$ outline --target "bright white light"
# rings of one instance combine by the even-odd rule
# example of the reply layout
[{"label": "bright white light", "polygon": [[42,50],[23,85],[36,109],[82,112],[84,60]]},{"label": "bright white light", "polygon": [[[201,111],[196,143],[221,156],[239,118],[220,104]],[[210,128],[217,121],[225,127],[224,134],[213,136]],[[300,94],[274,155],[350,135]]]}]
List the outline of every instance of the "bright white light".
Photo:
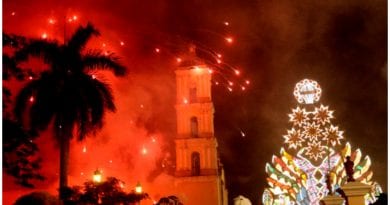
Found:
[{"label": "bright white light", "polygon": [[321,94],[321,89],[319,85],[316,81],[308,79],[304,79],[297,83],[294,89],[294,95],[298,102],[304,104],[312,104],[318,101],[319,101]]}]

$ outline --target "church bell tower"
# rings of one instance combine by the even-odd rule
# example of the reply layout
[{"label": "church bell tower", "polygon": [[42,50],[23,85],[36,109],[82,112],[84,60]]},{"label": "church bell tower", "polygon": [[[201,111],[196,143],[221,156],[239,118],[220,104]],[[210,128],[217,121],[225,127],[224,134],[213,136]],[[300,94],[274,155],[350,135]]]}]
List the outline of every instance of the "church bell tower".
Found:
[{"label": "church bell tower", "polygon": [[222,165],[219,161],[217,150],[217,140],[214,134],[214,125],[213,121],[214,113],[214,109],[211,96],[211,73],[208,67],[203,61],[196,57],[195,51],[195,47],[191,47],[189,58],[182,62],[180,67],[175,71],[176,75],[176,86],[177,90],[176,101],[177,129],[177,135],[175,139],[176,157],[175,179],[177,184],[183,192],[187,199],[185,204],[222,205],[227,204],[227,191],[225,187],[225,182],[224,173]]}]

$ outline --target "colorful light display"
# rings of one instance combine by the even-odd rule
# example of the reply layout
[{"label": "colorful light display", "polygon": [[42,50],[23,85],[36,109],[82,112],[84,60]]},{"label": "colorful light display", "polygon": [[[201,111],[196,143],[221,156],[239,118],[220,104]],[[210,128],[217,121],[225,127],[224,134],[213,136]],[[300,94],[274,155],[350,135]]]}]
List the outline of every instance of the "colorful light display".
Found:
[{"label": "colorful light display", "polygon": [[272,162],[266,164],[267,182],[269,186],[264,190],[262,198],[263,204],[269,205],[284,204],[292,204],[317,205],[323,197],[327,195],[329,191],[326,186],[326,176],[329,174],[333,191],[338,189],[347,182],[347,178],[344,167],[345,157],[350,156],[354,163],[354,179],[363,183],[369,184],[373,187],[371,193],[366,196],[367,204],[375,201],[377,195],[382,192],[380,185],[372,181],[373,171],[370,169],[371,163],[369,156],[363,156],[359,148],[353,151],[349,142],[344,142],[343,132],[336,126],[331,123],[331,119],[333,119],[333,111],[329,110],[329,107],[324,105],[314,106],[312,104],[319,101],[321,92],[321,88],[317,82],[309,79],[305,79],[296,84],[294,91],[294,95],[299,103],[304,104],[292,110],[292,112],[289,116],[289,122],[292,123],[292,128],[287,130],[287,134],[283,136],[284,140],[284,145],[281,149],[280,156],[272,156]]}]

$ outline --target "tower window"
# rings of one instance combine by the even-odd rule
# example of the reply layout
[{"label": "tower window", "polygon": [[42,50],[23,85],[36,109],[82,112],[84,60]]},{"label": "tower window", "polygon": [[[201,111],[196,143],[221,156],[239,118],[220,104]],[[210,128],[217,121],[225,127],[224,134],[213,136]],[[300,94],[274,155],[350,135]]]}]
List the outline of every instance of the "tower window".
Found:
[{"label": "tower window", "polygon": [[196,103],[197,101],[197,91],[196,87],[192,87],[194,88],[190,88],[189,93],[189,99],[190,103]]},{"label": "tower window", "polygon": [[199,176],[200,174],[200,154],[197,152],[193,152],[191,155],[191,174],[194,176]]},{"label": "tower window", "polygon": [[190,123],[191,133],[191,137],[198,137],[198,121],[197,117],[191,117]]}]

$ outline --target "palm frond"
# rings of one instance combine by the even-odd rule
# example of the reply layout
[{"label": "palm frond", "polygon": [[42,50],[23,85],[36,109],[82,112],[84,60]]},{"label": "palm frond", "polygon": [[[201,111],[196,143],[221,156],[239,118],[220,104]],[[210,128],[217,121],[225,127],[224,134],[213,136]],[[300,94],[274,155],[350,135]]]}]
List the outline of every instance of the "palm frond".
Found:
[{"label": "palm frond", "polygon": [[30,98],[33,94],[34,90],[36,90],[37,86],[37,81],[33,81],[29,83],[19,92],[20,93],[16,96],[16,100],[14,109],[14,113],[16,118],[19,122],[23,122],[24,116],[23,117],[24,112],[27,108],[27,103],[28,103]]},{"label": "palm frond", "polygon": [[99,80],[94,80],[94,83],[101,96],[103,97],[105,107],[111,111],[114,112],[116,111],[116,108],[114,102],[114,96],[112,95],[112,91],[109,85],[103,82],[97,81]]},{"label": "palm frond", "polygon": [[15,58],[17,62],[20,61],[25,61],[30,55],[35,57],[39,57],[43,59],[45,63],[52,63],[59,56],[60,52],[60,47],[57,42],[38,39],[33,39],[35,40],[32,40],[26,45],[19,50],[15,52]]},{"label": "palm frond", "polygon": [[121,64],[118,62],[119,58],[114,56],[113,54],[105,55],[98,51],[89,51],[83,58],[83,63],[86,69],[92,70],[103,69],[109,70],[113,71],[115,75],[120,76],[122,76],[126,74],[126,67]]},{"label": "palm frond", "polygon": [[55,114],[55,103],[57,96],[58,91],[55,85],[57,83],[55,78],[51,75],[45,73],[38,81],[37,79],[38,84],[37,89],[33,92],[35,92],[35,99],[30,109],[30,126],[37,129],[42,130],[46,129]]},{"label": "palm frond", "polygon": [[100,35],[99,31],[90,23],[88,23],[86,27],[80,26],[73,35],[68,42],[68,47],[77,50],[75,51],[79,51],[82,50],[92,36],[96,36]]},{"label": "palm frond", "polygon": [[3,39],[2,37],[3,46],[9,46],[13,48],[18,48],[26,44],[27,40],[25,37],[17,35],[12,34],[8,34],[3,32]]},{"label": "palm frond", "polygon": [[16,77],[19,80],[23,80],[25,76],[25,74],[21,68],[17,66],[15,59],[6,54],[3,54],[2,59],[3,57],[3,70],[2,72],[3,76],[3,80],[7,80],[12,76]]}]

